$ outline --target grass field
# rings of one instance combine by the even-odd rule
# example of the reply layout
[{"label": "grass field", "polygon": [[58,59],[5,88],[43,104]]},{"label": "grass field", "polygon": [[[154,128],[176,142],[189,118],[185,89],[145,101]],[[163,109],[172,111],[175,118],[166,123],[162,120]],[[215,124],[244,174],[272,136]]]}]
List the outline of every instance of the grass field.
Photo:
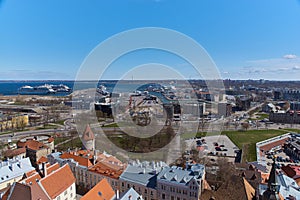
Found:
[{"label": "grass field", "polygon": [[[270,129],[266,130],[259,130],[237,131],[224,131],[220,134],[225,135],[226,135],[230,138],[233,143],[241,149],[243,149],[243,161],[248,161],[248,162],[257,160],[256,159],[256,143],[273,137],[287,133],[290,131],[296,132],[300,132],[300,130],[298,129],[285,129],[277,130]],[[195,137],[195,134],[183,134],[182,137],[184,139]],[[196,137],[202,137],[207,136],[206,133],[197,133]],[[215,134],[211,134],[209,135],[213,135]]]},{"label": "grass field", "polygon": [[281,130],[250,130],[246,131],[226,131],[222,132],[222,134],[227,135],[232,141],[235,144],[241,149],[243,149],[243,155],[244,153],[243,160],[246,161],[255,161],[256,159],[256,143],[273,137],[287,133],[289,131]]}]

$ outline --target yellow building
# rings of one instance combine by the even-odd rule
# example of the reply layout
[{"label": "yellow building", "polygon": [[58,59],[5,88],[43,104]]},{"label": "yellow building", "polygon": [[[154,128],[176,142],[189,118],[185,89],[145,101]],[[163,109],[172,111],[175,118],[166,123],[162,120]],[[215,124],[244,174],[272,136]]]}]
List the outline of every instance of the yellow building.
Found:
[{"label": "yellow building", "polygon": [[11,129],[22,129],[26,127],[29,123],[29,120],[28,115],[12,115],[14,116],[5,115],[1,114],[3,115],[0,115],[0,131],[3,131]]}]

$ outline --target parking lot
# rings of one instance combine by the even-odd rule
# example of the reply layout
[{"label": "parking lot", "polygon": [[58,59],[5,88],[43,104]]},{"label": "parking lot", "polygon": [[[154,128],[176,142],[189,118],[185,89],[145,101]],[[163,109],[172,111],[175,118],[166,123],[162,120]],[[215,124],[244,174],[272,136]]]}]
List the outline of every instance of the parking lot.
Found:
[{"label": "parking lot", "polygon": [[199,138],[191,138],[193,139],[186,140],[187,149],[197,148],[199,151],[204,153],[205,155],[215,157],[222,156],[227,157],[230,161],[234,162],[234,160],[239,149],[226,135],[218,135],[216,136],[210,136]]}]

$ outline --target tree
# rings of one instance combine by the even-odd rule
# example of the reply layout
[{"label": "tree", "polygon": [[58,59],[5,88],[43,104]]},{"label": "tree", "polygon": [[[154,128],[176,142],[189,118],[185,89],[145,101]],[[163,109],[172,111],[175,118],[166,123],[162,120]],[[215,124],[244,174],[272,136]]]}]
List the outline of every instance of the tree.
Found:
[{"label": "tree", "polygon": [[199,123],[198,131],[200,126],[201,128],[201,132],[204,132],[204,128],[205,128],[207,122],[206,121],[204,117],[201,117]]},{"label": "tree", "polygon": [[250,126],[248,122],[246,122],[242,123],[242,125],[243,129],[247,131],[247,130]]}]

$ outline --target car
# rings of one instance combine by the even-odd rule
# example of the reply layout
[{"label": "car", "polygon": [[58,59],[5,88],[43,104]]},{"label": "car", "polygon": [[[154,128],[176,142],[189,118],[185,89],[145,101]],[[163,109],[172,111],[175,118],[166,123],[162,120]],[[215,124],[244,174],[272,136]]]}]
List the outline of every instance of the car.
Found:
[{"label": "car", "polygon": [[225,145],[220,145],[220,147],[225,147]]},{"label": "car", "polygon": [[217,151],[222,151],[220,147],[218,146],[216,146],[215,149]]}]

